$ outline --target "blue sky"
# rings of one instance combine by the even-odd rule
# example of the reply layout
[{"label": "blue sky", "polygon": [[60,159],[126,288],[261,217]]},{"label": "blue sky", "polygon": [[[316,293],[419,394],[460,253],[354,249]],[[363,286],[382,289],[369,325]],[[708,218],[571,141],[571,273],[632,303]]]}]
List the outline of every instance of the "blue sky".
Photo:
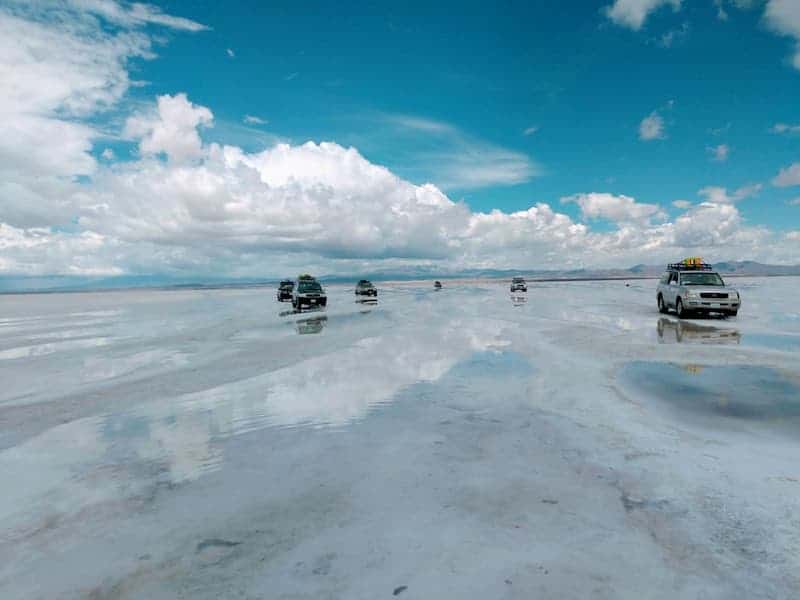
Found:
[{"label": "blue sky", "polygon": [[[247,113],[270,121],[260,129],[293,142],[331,140],[358,147],[367,158],[419,183],[442,181],[434,164],[414,157],[439,146],[441,136],[431,131],[395,131],[381,117],[403,115],[449,124],[480,143],[496,145],[528,156],[540,174],[517,184],[464,189],[456,181],[446,186],[452,197],[465,199],[475,210],[521,210],[535,200],[550,201],[591,188],[667,204],[680,197],[696,201],[698,189],[714,184],[733,188],[774,178],[778,168],[797,159],[799,139],[768,132],[775,123],[799,121],[800,75],[785,62],[791,45],[764,27],[760,10],[729,10],[727,21],[721,21],[712,2],[686,2],[679,13],[667,8],[654,12],[640,32],[617,26],[601,14],[608,2],[579,2],[581,8],[553,2],[512,2],[500,11],[483,1],[431,7],[429,2],[332,4],[328,2],[238,4],[166,2],[163,9],[210,25],[214,30],[191,36],[175,36],[158,60],[142,62],[140,76],[152,84],[136,91],[142,98],[183,89],[197,103],[213,107],[217,120],[239,124]],[[769,189],[739,207],[748,219],[784,229],[797,225],[798,211],[784,202],[799,194],[791,189]],[[665,119],[666,139],[645,143],[638,138],[639,122],[656,109]],[[729,145],[731,154],[725,162],[713,161],[710,146]],[[664,36],[677,31],[671,47],[664,47]],[[577,205],[562,208],[577,217]],[[223,139],[225,128],[208,136]],[[531,126],[539,129],[530,136],[522,133]]]},{"label": "blue sky", "polygon": [[[141,273],[264,274],[264,263],[291,269],[309,264],[328,271],[439,264],[452,270],[469,266],[554,267],[661,261],[689,251],[719,258],[796,262],[800,243],[800,5],[790,0],[601,0],[567,4],[555,1],[494,3],[358,2],[160,2],[136,5],[114,0],[0,0],[0,26],[7,36],[4,66],[15,91],[0,109],[0,130],[10,142],[0,145],[7,184],[0,188],[0,227],[8,252],[0,274],[137,274]],[[54,138],[64,143],[44,154]]]}]

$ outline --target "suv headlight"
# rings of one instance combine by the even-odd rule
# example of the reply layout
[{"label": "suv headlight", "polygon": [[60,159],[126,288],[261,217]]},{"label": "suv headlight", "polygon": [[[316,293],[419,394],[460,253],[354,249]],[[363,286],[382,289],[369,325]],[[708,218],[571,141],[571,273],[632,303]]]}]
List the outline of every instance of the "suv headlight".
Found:
[{"label": "suv headlight", "polygon": [[698,298],[699,296],[697,292],[692,290],[688,290],[686,294],[687,298]]}]

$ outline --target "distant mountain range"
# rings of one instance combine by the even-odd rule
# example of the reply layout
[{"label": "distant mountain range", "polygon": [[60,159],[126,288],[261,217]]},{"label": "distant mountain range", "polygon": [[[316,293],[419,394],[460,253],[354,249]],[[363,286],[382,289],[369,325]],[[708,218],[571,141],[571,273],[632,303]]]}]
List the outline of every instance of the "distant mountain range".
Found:
[{"label": "distant mountain range", "polygon": [[[613,279],[658,278],[664,271],[666,265],[648,265],[640,264],[629,268],[547,270],[523,269],[467,269],[449,273],[433,268],[415,268],[405,272],[374,272],[346,278],[334,276],[321,278],[330,281],[350,281],[361,277],[378,281],[394,280],[441,279],[501,279],[522,276],[532,280],[590,280]],[[753,261],[716,262],[712,266],[722,274],[729,276],[800,276],[800,265],[789,266],[764,264]]]},{"label": "distant mountain range", "polygon": [[[54,292],[153,288],[162,289],[210,289],[272,286],[284,277],[237,279],[232,278],[190,277],[181,278],[159,275],[137,275],[104,278],[61,276],[24,277],[18,276],[0,276],[0,293]],[[363,278],[379,281],[407,281],[431,279],[503,279],[518,275],[534,280],[566,280],[639,279],[658,277],[664,272],[664,265],[648,265],[640,264],[624,269],[518,270],[480,269],[469,269],[449,272],[433,267],[414,267],[407,270],[380,271],[353,274],[349,276],[335,275],[320,276],[321,281],[332,283],[354,282]],[[800,276],[800,265],[787,266],[765,264],[753,261],[716,262],[713,267],[725,276]]]}]

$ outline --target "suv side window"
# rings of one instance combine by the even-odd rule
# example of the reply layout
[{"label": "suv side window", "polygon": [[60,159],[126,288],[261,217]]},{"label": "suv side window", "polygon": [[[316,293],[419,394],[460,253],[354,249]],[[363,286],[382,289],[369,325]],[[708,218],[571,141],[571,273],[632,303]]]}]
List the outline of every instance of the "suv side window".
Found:
[{"label": "suv side window", "polygon": [[668,273],[664,273],[666,274],[663,274],[660,280],[660,283],[663,284],[668,284],[670,276],[670,274]]},{"label": "suv side window", "polygon": [[669,283],[675,282],[677,285],[679,279],[678,274],[677,272],[672,272],[670,278]]}]

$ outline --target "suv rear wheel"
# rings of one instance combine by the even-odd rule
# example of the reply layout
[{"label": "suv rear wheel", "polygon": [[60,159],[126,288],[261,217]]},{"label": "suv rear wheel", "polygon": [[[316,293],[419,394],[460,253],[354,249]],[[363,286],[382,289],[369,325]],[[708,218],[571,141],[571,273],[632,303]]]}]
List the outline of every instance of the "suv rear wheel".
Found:
[{"label": "suv rear wheel", "polygon": [[659,312],[665,315],[668,311],[666,304],[664,302],[663,297],[660,293],[657,298],[658,308]]}]

